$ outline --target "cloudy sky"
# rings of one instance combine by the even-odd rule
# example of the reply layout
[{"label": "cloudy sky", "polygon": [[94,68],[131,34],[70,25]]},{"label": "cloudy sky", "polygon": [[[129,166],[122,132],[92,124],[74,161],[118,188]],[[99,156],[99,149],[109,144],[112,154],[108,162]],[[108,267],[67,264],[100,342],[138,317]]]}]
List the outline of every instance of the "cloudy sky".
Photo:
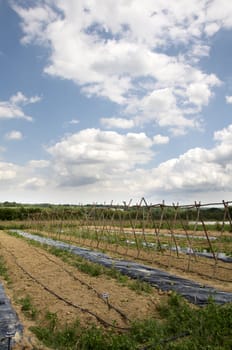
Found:
[{"label": "cloudy sky", "polygon": [[232,2],[227,0],[116,0],[0,0],[0,201],[67,203],[122,202],[131,198],[135,201],[144,196],[149,202],[156,203],[161,201],[187,203],[198,201],[206,202],[232,199]]}]

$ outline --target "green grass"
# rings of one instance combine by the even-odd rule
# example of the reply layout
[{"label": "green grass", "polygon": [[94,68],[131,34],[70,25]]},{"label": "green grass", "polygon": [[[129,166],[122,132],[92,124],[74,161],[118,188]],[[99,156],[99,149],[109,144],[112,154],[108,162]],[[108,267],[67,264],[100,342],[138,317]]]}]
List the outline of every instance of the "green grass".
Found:
[{"label": "green grass", "polygon": [[121,284],[123,285],[127,285],[127,284],[129,280],[129,278],[125,275],[124,275],[117,270],[117,269],[113,267],[111,268],[105,268],[105,273],[107,276],[116,280]]},{"label": "green grass", "polygon": [[5,280],[5,282],[6,280],[8,284],[9,283],[11,282],[7,269],[5,261],[3,257],[3,256],[0,255],[0,276],[2,276]]},{"label": "green grass", "polygon": [[90,263],[86,261],[82,261],[84,262],[76,262],[75,265],[78,269],[78,270],[87,274],[93,277],[96,277],[101,275],[104,274],[104,270],[102,266],[98,264]]},{"label": "green grass", "polygon": [[216,242],[227,243],[232,243],[232,237],[228,236],[220,236],[222,237],[218,237],[216,240]]},{"label": "green grass", "polygon": [[139,280],[134,280],[136,281],[131,281],[128,286],[131,290],[133,290],[139,294],[144,293],[152,293],[153,289],[151,285],[149,283]]},{"label": "green grass", "polygon": [[58,318],[56,313],[47,312],[44,318],[39,325],[30,328],[32,332],[36,335],[38,339],[44,343],[45,345],[57,350],[60,349],[76,349],[76,345],[78,341],[80,334],[80,329],[79,322],[77,321],[70,325],[61,326],[58,321]]},{"label": "green grass", "polygon": [[161,316],[165,321],[166,332],[168,337],[172,337],[179,334],[186,334],[186,337],[181,338],[176,342],[171,342],[161,347],[157,347],[157,349],[173,349],[183,350],[187,349],[198,350],[204,349],[213,350],[228,350],[232,348],[232,303],[224,306],[217,306],[211,299],[205,308],[197,309],[190,308],[186,302],[184,302],[182,298],[174,294],[169,300],[168,304],[159,306],[159,311]]},{"label": "green grass", "polygon": [[45,345],[57,350],[118,350],[179,350],[231,350],[232,346],[232,305],[218,306],[212,301],[204,308],[199,309],[190,307],[182,298],[173,293],[167,302],[159,305],[157,309],[159,313],[159,319],[152,318],[142,321],[135,321],[128,332],[118,333],[112,330],[104,329],[95,325],[91,325],[87,328],[81,327],[78,321],[69,325],[61,326],[58,321],[56,314],[48,313],[43,321],[37,326],[30,328],[34,333]]},{"label": "green grass", "polygon": [[24,315],[33,320],[37,319],[38,311],[33,305],[31,297],[28,295],[23,298],[19,299],[18,301],[21,305],[21,309],[24,314]]}]

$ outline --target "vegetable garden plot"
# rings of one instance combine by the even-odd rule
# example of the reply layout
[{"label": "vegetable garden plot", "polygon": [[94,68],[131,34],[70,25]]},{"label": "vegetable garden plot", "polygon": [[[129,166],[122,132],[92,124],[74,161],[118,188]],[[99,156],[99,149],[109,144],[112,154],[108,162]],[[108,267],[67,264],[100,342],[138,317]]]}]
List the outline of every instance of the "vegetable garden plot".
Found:
[{"label": "vegetable garden plot", "polygon": [[223,292],[211,287],[203,286],[200,284],[193,281],[178,277],[151,267],[130,261],[114,259],[105,254],[88,249],[82,248],[59,241],[31,234],[18,230],[12,230],[23,237],[37,241],[43,244],[45,244],[69,251],[93,262],[101,264],[107,267],[114,268],[118,270],[122,273],[136,279],[140,279],[149,283],[155,287],[164,291],[175,291],[183,296],[192,303],[199,305],[203,305],[207,304],[209,297],[212,297],[216,303],[222,304],[228,302],[232,302],[232,293]]},{"label": "vegetable garden plot", "polygon": [[163,243],[157,247],[157,243],[153,243],[151,247],[147,247],[148,242],[143,245],[141,243],[141,248],[139,254],[136,245],[134,241],[128,239],[126,243],[118,244],[111,242],[109,237],[107,242],[103,240],[99,241],[88,235],[83,237],[82,232],[77,229],[71,235],[66,227],[58,235],[54,231],[50,231],[38,230],[40,231],[28,230],[32,233],[38,232],[44,236],[61,240],[79,246],[87,246],[93,249],[109,251],[109,252],[126,259],[134,259],[142,261],[161,268],[173,268],[185,272],[208,278],[212,281],[228,282],[232,282],[232,265],[230,262],[231,258],[222,253],[223,254],[217,253],[216,255],[217,261],[211,252],[205,252],[184,248],[177,246],[178,254],[177,254],[175,246],[164,245]]},{"label": "vegetable garden plot", "polygon": [[190,205],[181,206],[177,204],[170,205],[160,204],[148,204],[143,197],[139,203],[133,206],[131,202],[122,206],[104,205],[81,206],[76,208],[68,208],[45,210],[38,214],[28,216],[28,221],[24,223],[29,232],[42,234],[77,245],[82,245],[97,249],[103,249],[118,254],[126,259],[131,258],[149,262],[164,268],[174,268],[186,272],[193,273],[216,280],[225,282],[232,281],[232,267],[231,263],[232,255],[232,209],[231,202],[226,202],[206,204],[197,203]]}]

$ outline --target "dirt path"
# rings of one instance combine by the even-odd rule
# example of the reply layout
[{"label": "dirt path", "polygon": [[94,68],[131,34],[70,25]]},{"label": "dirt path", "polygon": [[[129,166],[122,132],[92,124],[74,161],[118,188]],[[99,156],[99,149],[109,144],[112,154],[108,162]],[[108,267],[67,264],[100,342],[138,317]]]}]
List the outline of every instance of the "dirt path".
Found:
[{"label": "dirt path", "polygon": [[[15,309],[25,328],[25,336],[28,340],[26,349],[30,349],[30,343],[36,342],[28,330],[29,326],[33,324],[33,321],[28,321],[21,311],[21,306],[17,301],[29,295],[33,304],[38,311],[41,319],[47,311],[56,313],[60,321],[64,323],[68,323],[74,321],[77,317],[83,325],[94,323],[102,324],[125,328],[129,327],[130,322],[127,320],[142,319],[155,314],[155,305],[160,302],[161,298],[166,298],[166,295],[161,295],[154,289],[151,294],[144,295],[139,295],[127,287],[120,284],[115,279],[110,279],[105,276],[93,277],[83,273],[65,263],[58,258],[46,252],[41,248],[35,247],[31,245],[24,240],[8,235],[2,231],[0,233],[0,253],[6,262],[8,273],[12,282],[9,286],[5,284],[6,292],[10,298]],[[105,292],[109,295],[109,301],[112,307],[107,304],[102,296]]]}]

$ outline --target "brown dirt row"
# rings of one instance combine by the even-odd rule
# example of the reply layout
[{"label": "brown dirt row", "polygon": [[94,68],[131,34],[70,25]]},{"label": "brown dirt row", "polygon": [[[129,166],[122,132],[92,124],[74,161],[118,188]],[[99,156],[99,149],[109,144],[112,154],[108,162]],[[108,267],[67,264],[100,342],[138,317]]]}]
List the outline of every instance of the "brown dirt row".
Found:
[{"label": "brown dirt row", "polygon": [[[41,248],[35,247],[24,240],[6,234],[2,230],[0,233],[0,255],[2,255],[6,263],[11,282],[10,284],[5,284],[6,292],[9,297],[25,328],[23,341],[26,345],[20,349],[33,349],[32,344],[36,343],[35,339],[28,329],[32,325],[34,321],[28,321],[23,314],[20,305],[18,301],[28,295],[32,298],[33,305],[39,310],[39,318],[43,318],[44,314],[49,311],[57,314],[59,321],[65,324],[72,322],[78,318],[83,326],[95,323],[99,324],[96,318],[67,304],[50,293],[48,290],[52,291],[70,302],[94,313],[106,322],[121,327],[129,327],[128,323],[113,309],[111,309],[90,289],[76,280],[73,276],[87,283],[100,293],[108,293],[110,302],[124,313],[130,320],[147,318],[148,316],[155,315],[155,305],[167,296],[154,289],[152,293],[139,295],[127,287],[120,284],[115,279],[110,279],[105,276],[92,277],[81,272],[48,253]],[[46,349],[37,345],[37,349]],[[47,290],[43,287],[47,286]]]}]

